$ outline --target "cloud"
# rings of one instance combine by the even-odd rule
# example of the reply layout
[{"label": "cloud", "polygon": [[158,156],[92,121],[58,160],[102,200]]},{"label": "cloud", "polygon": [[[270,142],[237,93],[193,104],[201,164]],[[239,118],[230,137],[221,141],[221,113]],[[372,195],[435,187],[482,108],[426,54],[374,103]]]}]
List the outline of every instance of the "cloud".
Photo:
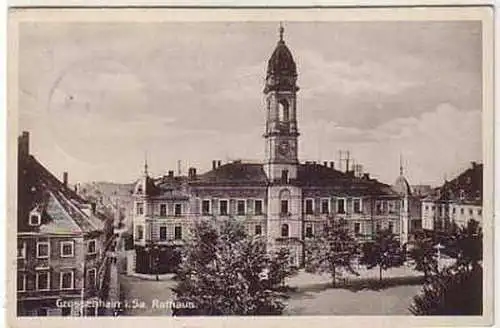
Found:
[{"label": "cloud", "polygon": [[[395,118],[373,129],[362,129],[343,127],[333,122],[319,121],[311,125],[303,126],[302,153],[304,158],[311,158],[319,160],[328,160],[337,159],[336,154],[338,150],[346,149],[350,150],[356,160],[364,165],[371,172],[387,182],[392,182],[397,176],[399,163],[398,159],[400,154],[404,155],[408,176],[411,183],[424,183],[439,184],[445,174],[449,176],[459,168],[473,160],[481,161],[482,157],[481,128],[481,111],[462,111],[451,105],[444,103],[416,118]],[[327,150],[327,144],[334,145],[333,149]],[[309,147],[317,142],[321,145],[317,147]]]},{"label": "cloud", "polygon": [[352,61],[330,60],[326,60],[321,54],[309,50],[302,53],[300,57],[302,62],[302,69],[301,82],[308,86],[304,96],[312,98],[323,94],[327,94],[334,90],[339,94],[348,96],[357,95],[364,93],[378,93],[391,95],[399,93],[411,87],[416,87],[419,83],[414,80],[406,80],[392,68],[382,64],[374,60],[366,59],[360,62],[354,63]]}]

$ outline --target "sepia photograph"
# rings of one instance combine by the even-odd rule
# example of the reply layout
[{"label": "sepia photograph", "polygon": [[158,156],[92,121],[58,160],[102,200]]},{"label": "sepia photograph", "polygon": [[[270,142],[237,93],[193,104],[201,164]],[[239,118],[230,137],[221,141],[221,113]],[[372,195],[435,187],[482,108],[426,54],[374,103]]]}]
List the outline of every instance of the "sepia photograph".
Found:
[{"label": "sepia photograph", "polygon": [[492,320],[493,149],[492,68],[492,11],[487,8],[462,8],[455,17],[432,9],[424,12],[408,9],[395,16],[336,11],[278,10],[228,11],[200,10],[196,13],[156,15],[115,11],[113,16],[90,9],[83,15],[74,10],[44,14],[44,9],[11,12],[8,127],[11,156],[9,171],[8,278],[12,279],[9,312],[14,317],[163,317],[246,316],[298,317],[305,316],[375,316],[412,318],[444,316],[474,318],[484,325]]}]

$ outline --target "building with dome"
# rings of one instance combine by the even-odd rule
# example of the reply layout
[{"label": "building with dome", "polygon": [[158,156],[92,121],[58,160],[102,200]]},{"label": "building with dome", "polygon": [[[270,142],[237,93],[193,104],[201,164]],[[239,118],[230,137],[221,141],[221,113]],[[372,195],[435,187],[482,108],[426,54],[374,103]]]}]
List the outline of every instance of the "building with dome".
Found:
[{"label": "building with dome", "polygon": [[[266,123],[264,127],[265,157],[254,163],[236,161],[225,163],[214,159],[211,171],[199,174],[195,168],[190,168],[187,176],[176,176],[172,170],[167,175],[155,178],[150,176],[146,163],[142,177],[137,183],[134,190],[134,205],[133,234],[135,253],[135,271],[143,273],[162,273],[171,271],[177,262],[175,248],[182,247],[184,240],[188,239],[191,226],[199,219],[219,220],[228,217],[244,223],[249,234],[265,236],[269,250],[287,246],[291,252],[291,264],[301,267],[304,263],[304,242],[322,232],[328,218],[343,218],[348,222],[350,230],[359,240],[369,240],[377,230],[391,229],[405,244],[412,229],[419,227],[420,214],[408,182],[401,173],[393,187],[370,178],[369,174],[357,174],[353,171],[336,169],[333,162],[301,162],[298,155],[299,123],[297,119],[298,75],[296,62],[284,39],[284,29],[280,27],[279,40],[268,62],[264,87]],[[256,114],[262,110],[256,107]]]}]

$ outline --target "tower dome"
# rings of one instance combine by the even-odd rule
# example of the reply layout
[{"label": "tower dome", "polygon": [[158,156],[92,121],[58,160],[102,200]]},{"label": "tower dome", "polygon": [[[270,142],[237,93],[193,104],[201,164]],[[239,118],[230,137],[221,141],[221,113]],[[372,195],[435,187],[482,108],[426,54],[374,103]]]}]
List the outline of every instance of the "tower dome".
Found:
[{"label": "tower dome", "polygon": [[405,178],[404,173],[402,161],[402,159],[400,156],[400,174],[396,180],[393,186],[393,190],[395,191],[402,196],[411,196],[412,192],[411,187],[407,179]]},{"label": "tower dome", "polygon": [[280,24],[280,37],[276,46],[268,62],[266,78],[266,87],[264,92],[268,92],[274,90],[290,90],[297,91],[298,87],[296,86],[297,72],[297,68],[291,52],[285,43],[283,38],[284,28]]}]

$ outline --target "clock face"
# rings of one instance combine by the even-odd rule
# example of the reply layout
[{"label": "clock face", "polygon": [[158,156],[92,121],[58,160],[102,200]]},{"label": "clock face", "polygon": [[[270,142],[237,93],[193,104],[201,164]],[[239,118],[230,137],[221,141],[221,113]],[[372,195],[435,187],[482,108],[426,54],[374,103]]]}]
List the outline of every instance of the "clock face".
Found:
[{"label": "clock face", "polygon": [[279,154],[283,156],[287,156],[289,154],[290,146],[288,142],[284,141],[281,141],[278,146],[278,150]]}]

